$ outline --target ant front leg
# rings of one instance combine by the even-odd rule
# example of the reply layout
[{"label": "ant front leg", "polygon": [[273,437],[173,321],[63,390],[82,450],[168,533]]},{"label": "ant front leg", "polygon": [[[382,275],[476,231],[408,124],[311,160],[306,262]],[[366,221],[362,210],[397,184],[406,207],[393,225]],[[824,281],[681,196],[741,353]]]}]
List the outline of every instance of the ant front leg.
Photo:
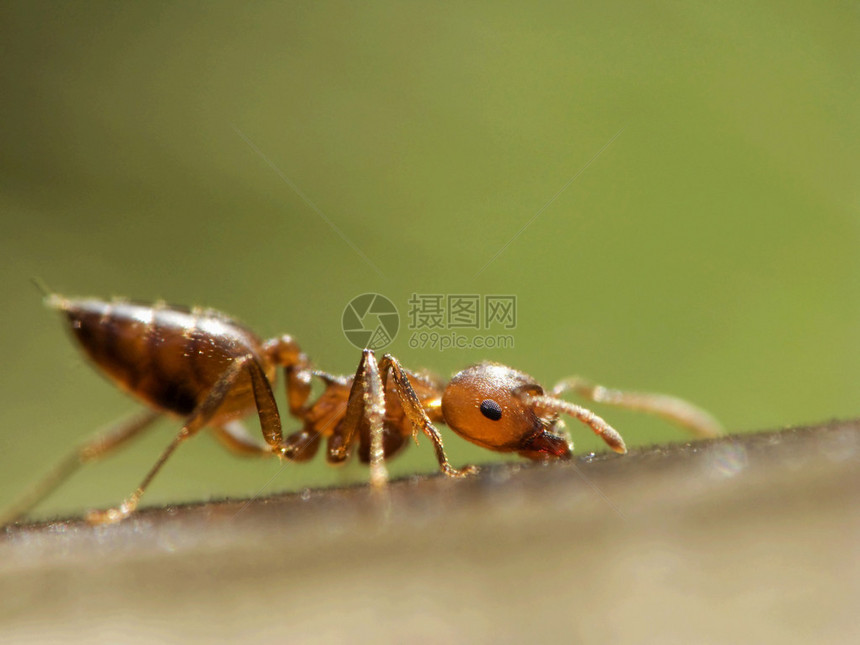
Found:
[{"label": "ant front leg", "polygon": [[657,415],[683,427],[699,437],[712,438],[724,434],[723,426],[706,411],[682,399],[662,394],[624,391],[606,388],[579,377],[570,377],[558,383],[553,389],[552,396],[558,396],[567,391],[572,391],[592,401]]},{"label": "ant front leg", "polygon": [[437,460],[442,471],[450,477],[463,477],[477,473],[479,467],[471,465],[458,469],[454,468],[447,459],[440,433],[433,425],[420,400],[415,392],[405,371],[397,360],[391,354],[385,354],[379,367],[383,375],[392,374],[394,389],[400,399],[403,409],[413,428],[413,439],[417,442],[418,431],[423,431],[433,443]]}]

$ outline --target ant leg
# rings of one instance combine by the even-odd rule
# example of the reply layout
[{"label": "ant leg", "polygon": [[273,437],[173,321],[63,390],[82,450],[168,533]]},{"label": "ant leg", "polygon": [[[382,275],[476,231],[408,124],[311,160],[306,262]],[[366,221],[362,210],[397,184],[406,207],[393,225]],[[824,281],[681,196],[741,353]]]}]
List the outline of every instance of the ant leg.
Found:
[{"label": "ant leg", "polygon": [[305,410],[305,406],[311,391],[311,382],[313,374],[308,357],[302,352],[297,343],[291,336],[285,335],[265,342],[264,350],[274,363],[284,367],[286,395],[291,414],[299,418]]},{"label": "ant leg", "polygon": [[14,522],[23,516],[55,490],[84,464],[98,460],[119,448],[138,435],[160,417],[162,413],[152,410],[147,410],[122,420],[106,432],[82,444],[60,462],[38,483],[25,495],[0,516],[0,526]]},{"label": "ant leg", "polygon": [[[223,446],[233,453],[240,456],[261,457],[270,457],[274,454],[270,447],[251,436],[243,424],[237,420],[221,426],[211,428],[214,436]],[[321,437],[318,433],[302,429],[286,437],[284,441],[283,450],[279,450],[280,455],[289,461],[298,462],[307,461],[314,456],[319,446]]]},{"label": "ant leg", "polygon": [[394,388],[400,400],[406,415],[412,423],[413,429],[413,438],[416,442],[419,430],[424,432],[433,443],[440,468],[445,474],[451,477],[464,477],[478,472],[478,467],[470,465],[460,469],[453,468],[446,457],[440,433],[433,425],[411,384],[409,378],[397,359],[387,353],[383,358],[380,365],[381,372],[385,375],[391,374],[394,381]]},{"label": "ant leg", "polygon": [[369,462],[371,487],[382,488],[387,484],[388,474],[384,462],[384,453],[383,436],[385,409],[384,389],[378,366],[373,351],[365,348],[354,378],[347,403],[346,413],[339,427],[341,431],[341,439],[338,443],[339,450],[345,452],[349,450],[354,442],[361,422],[365,420],[370,424],[370,449]]},{"label": "ant leg", "polygon": [[211,428],[216,439],[226,448],[237,455],[249,456],[272,457],[273,453],[270,447],[251,436],[243,424],[239,421],[234,421],[221,426]]},{"label": "ant leg", "polygon": [[[274,455],[272,448],[252,436],[241,421],[235,420],[224,425],[211,428],[214,436],[225,448],[240,456],[263,457],[270,457]],[[319,433],[302,429],[286,437],[283,446],[283,450],[276,451],[290,461],[296,462],[307,461],[314,456],[319,446],[321,437]]]},{"label": "ant leg", "polygon": [[243,371],[250,375],[258,412],[264,437],[271,450],[281,455],[282,438],[280,420],[271,388],[259,363],[249,355],[234,361],[187,420],[183,427],[153,465],[135,491],[117,507],[105,510],[91,511],[86,515],[86,520],[91,524],[107,524],[117,522],[129,516],[136,508],[147,487],[179,445],[192,436],[210,420]]},{"label": "ant leg", "polygon": [[680,398],[661,394],[632,392],[610,389],[590,382],[578,377],[572,377],[559,382],[553,389],[553,395],[557,396],[567,391],[572,391],[592,401],[657,415],[683,427],[700,437],[715,437],[724,434],[723,426],[707,412]]}]

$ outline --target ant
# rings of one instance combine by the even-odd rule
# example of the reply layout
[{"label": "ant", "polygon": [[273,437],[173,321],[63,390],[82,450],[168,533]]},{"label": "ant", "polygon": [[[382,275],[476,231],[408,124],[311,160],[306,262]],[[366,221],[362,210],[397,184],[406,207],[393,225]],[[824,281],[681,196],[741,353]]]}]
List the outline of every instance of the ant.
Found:
[{"label": "ant", "polygon": [[[308,358],[289,334],[263,342],[250,330],[216,310],[138,303],[124,300],[70,299],[50,293],[44,303],[66,315],[71,331],[91,360],[114,382],[149,406],[145,412],[122,422],[107,433],[80,445],[1,520],[0,525],[20,518],[84,464],[101,458],[142,432],[164,413],[184,418],[182,428],[147,473],[139,485],[118,507],[87,512],[86,520],[93,525],[116,523],[134,512],[143,493],[173,452],[206,426],[225,447],[241,455],[274,456],[296,462],[311,460],[325,438],[327,462],[337,465],[347,460],[356,446],[359,459],[370,466],[370,484],[376,488],[384,487],[388,478],[385,461],[403,448],[410,434],[417,444],[419,431],[431,440],[440,469],[449,477],[463,477],[478,472],[477,466],[452,467],[435,424],[442,422],[466,440],[495,452],[513,452],[532,460],[571,459],[573,445],[558,415],[567,414],[586,424],[617,453],[627,452],[621,435],[606,422],[588,409],[559,398],[567,390],[594,401],[660,415],[704,437],[721,434],[721,426],[704,411],[674,396],[614,391],[578,378],[563,379],[549,394],[529,375],[498,363],[484,362],[464,369],[446,383],[435,377],[406,370],[395,357],[386,353],[378,362],[373,351],[365,348],[354,376],[336,376],[312,368]],[[272,387],[278,366],[283,368],[289,413],[302,422],[302,428],[284,438]],[[238,419],[256,411],[262,428],[263,442],[250,436]],[[309,401],[313,377],[321,380],[325,388],[314,402]]]}]

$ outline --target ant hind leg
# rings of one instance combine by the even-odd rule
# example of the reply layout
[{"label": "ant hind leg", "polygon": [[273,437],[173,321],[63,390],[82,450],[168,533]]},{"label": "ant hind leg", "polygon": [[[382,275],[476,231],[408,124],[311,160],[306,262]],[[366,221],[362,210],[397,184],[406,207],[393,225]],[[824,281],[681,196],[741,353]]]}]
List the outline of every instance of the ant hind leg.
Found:
[{"label": "ant hind leg", "polygon": [[147,487],[179,445],[194,435],[210,420],[234,385],[239,377],[245,370],[250,376],[263,434],[269,449],[281,455],[283,441],[281,431],[281,424],[272,390],[261,367],[253,357],[245,356],[234,361],[208,393],[187,420],[186,423],[150,469],[140,484],[119,506],[105,510],[90,511],[85,517],[90,524],[108,524],[117,522],[129,516],[136,508]]},{"label": "ant hind leg", "polygon": [[0,514],[0,526],[12,523],[24,516],[38,504],[47,497],[86,463],[95,462],[123,446],[143,432],[162,416],[158,411],[146,410],[135,414],[118,422],[109,430],[82,444],[55,466],[49,473],[10,508]]}]

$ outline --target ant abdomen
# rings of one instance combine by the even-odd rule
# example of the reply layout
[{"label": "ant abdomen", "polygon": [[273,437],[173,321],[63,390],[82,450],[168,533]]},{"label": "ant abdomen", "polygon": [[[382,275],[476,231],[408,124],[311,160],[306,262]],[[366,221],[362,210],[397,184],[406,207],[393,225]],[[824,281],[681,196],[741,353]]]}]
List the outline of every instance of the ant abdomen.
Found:
[{"label": "ant abdomen", "polygon": [[[122,301],[71,300],[54,296],[49,303],[64,312],[69,321],[72,332],[90,358],[123,389],[162,411],[182,415],[190,414],[224,373],[232,361],[251,353],[263,360],[261,341],[252,333],[217,312],[192,310],[162,305],[149,306]],[[219,408],[218,416],[237,416],[254,408],[250,378],[241,375]],[[275,379],[274,365],[266,364],[267,377]]]}]

